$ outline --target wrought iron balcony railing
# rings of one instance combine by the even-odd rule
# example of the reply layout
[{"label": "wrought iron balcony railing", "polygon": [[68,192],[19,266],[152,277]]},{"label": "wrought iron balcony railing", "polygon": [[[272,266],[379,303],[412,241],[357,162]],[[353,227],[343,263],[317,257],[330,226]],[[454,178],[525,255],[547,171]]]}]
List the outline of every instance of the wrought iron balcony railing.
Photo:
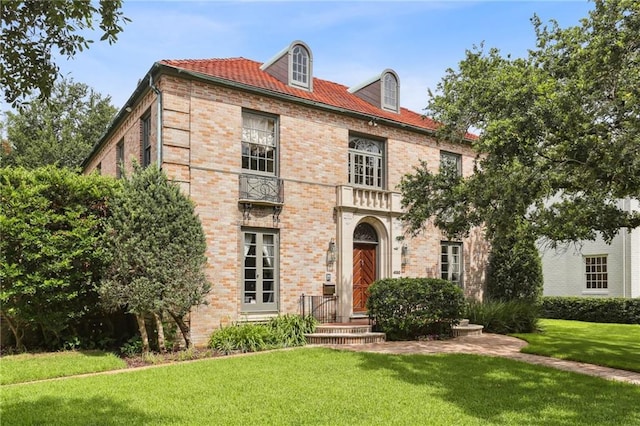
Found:
[{"label": "wrought iron balcony railing", "polygon": [[239,177],[239,194],[240,202],[247,202],[255,204],[280,205],[284,203],[284,188],[283,181],[277,177],[242,174]]}]

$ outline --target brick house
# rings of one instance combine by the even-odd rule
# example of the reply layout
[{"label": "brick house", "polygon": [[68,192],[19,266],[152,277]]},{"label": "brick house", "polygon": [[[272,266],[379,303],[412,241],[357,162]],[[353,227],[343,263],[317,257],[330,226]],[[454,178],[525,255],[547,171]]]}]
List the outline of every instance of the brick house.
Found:
[{"label": "brick house", "polygon": [[390,68],[365,83],[353,88],[313,77],[313,51],[303,42],[297,40],[264,64],[243,58],[190,60],[165,60],[154,63],[85,162],[84,173],[98,170],[104,174],[119,176],[118,163],[129,169],[133,158],[144,165],[156,163],[194,200],[207,237],[208,276],[213,286],[206,305],[194,308],[190,317],[193,343],[204,345],[213,329],[233,321],[259,321],[280,313],[300,312],[302,294],[328,304],[332,320],[345,322],[365,315],[366,288],[374,279],[411,276],[443,277],[458,283],[469,297],[482,298],[487,248],[479,228],[462,241],[448,241],[430,224],[419,237],[399,239],[403,235],[401,197],[397,187],[402,177],[425,159],[436,171],[442,161],[453,161],[465,176],[473,171],[474,154],[469,145],[435,140],[433,121],[400,106],[400,77]]}]

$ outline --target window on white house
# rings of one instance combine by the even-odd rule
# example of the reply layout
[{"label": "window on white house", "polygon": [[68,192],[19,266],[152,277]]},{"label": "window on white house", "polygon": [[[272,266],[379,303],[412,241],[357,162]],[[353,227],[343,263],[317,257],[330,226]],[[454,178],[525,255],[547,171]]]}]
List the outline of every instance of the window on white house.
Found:
[{"label": "window on white house", "polygon": [[119,180],[122,176],[123,169],[124,167],[124,139],[122,139],[117,143],[116,148],[116,176]]},{"label": "window on white house", "polygon": [[399,111],[398,98],[398,81],[395,75],[389,72],[384,74],[382,81],[382,92],[383,98],[382,107],[385,109],[397,112]]},{"label": "window on white house", "polygon": [[440,151],[440,160],[441,168],[447,166],[455,168],[455,169],[460,177],[462,174],[462,155],[445,151]]},{"label": "window on white house", "polygon": [[601,255],[599,256],[584,256],[585,264],[585,269],[586,289],[608,289],[607,255]]},{"label": "window on white house", "polygon": [[277,175],[277,148],[278,144],[277,125],[277,120],[275,117],[246,112],[243,112],[242,143],[242,168],[259,174],[272,175]]},{"label": "window on white house", "polygon": [[291,84],[294,85],[309,89],[310,85],[310,56],[308,50],[303,46],[298,44],[294,46],[291,52]]},{"label": "window on white house", "polygon": [[141,163],[142,167],[148,167],[151,163],[151,115],[149,110],[141,119]]},{"label": "window on white house", "polygon": [[351,136],[349,143],[348,165],[349,171],[349,183],[358,186],[364,186],[383,189],[384,183],[384,143],[380,141],[365,138],[357,136]]},{"label": "window on white house", "polygon": [[276,232],[268,230],[244,230],[243,234],[243,250],[242,303],[243,311],[267,311],[278,312],[278,255],[279,251],[278,236]]},{"label": "window on white house", "polygon": [[463,287],[462,269],[462,243],[454,242],[441,242],[441,255],[440,264],[441,278],[452,282],[461,287]]}]

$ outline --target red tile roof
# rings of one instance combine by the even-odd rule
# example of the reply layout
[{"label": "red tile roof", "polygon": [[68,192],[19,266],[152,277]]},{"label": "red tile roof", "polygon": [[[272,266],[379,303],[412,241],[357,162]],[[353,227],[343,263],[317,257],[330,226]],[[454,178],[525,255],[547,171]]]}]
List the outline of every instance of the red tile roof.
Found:
[{"label": "red tile roof", "polygon": [[163,60],[158,63],[171,67],[235,82],[281,94],[289,95],[306,100],[344,109],[374,117],[382,118],[428,130],[435,130],[437,126],[436,122],[429,118],[402,107],[399,113],[388,112],[365,101],[354,94],[349,93],[346,86],[317,78],[313,78],[313,91],[311,92],[293,87],[281,82],[266,72],[260,69],[261,63],[240,57],[240,58],[189,60]]}]

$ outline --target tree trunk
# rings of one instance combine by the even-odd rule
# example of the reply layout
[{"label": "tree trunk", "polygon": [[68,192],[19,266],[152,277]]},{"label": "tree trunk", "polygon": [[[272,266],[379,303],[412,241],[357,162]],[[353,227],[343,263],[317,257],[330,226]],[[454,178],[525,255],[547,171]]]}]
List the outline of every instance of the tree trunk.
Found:
[{"label": "tree trunk", "polygon": [[163,326],[160,316],[156,313],[153,314],[155,320],[157,332],[158,344],[159,349],[161,353],[166,353],[165,340]]},{"label": "tree trunk", "polygon": [[139,331],[141,336],[143,347],[143,352],[148,354],[149,350],[149,341],[145,323],[144,314],[135,314],[138,326]]},{"label": "tree trunk", "polygon": [[17,324],[11,320],[11,319],[4,311],[0,311],[0,316],[4,318],[9,326],[9,327],[13,334],[16,342],[15,344],[16,350],[21,352],[27,350],[23,343],[22,340],[24,336],[24,330],[20,330]]},{"label": "tree trunk", "polygon": [[191,347],[190,331],[189,326],[185,323],[183,318],[177,315],[172,312],[169,312],[170,315],[174,320],[178,326],[183,336],[185,343],[185,347],[187,348]]}]

